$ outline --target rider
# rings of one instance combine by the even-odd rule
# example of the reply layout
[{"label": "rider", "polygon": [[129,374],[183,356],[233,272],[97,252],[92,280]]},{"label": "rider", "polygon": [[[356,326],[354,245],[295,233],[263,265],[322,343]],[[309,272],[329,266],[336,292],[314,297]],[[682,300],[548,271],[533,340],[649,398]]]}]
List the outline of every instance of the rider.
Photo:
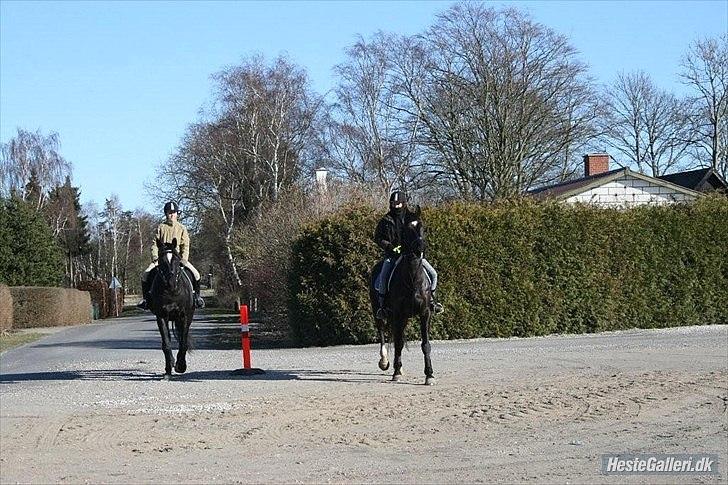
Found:
[{"label": "rider", "polygon": [[[404,218],[407,208],[406,194],[398,190],[391,193],[389,204],[390,210],[379,222],[376,229],[374,238],[376,243],[384,250],[385,254],[381,270],[375,282],[375,288],[378,294],[379,307],[376,313],[376,318],[384,320],[387,316],[384,307],[384,299],[387,291],[388,281],[395,263],[401,252],[401,239],[404,226]],[[428,261],[423,258],[423,266],[431,279],[431,307],[435,314],[443,313],[443,306],[435,298],[435,292],[437,285],[437,273]]]},{"label": "rider", "polygon": [[205,303],[200,294],[200,274],[196,268],[188,261],[190,245],[190,240],[186,227],[177,221],[179,209],[177,203],[170,201],[164,205],[164,211],[166,220],[158,226],[155,237],[155,242],[151,245],[152,255],[152,262],[143,273],[141,279],[142,283],[143,297],[137,307],[144,309],[148,308],[147,303],[150,289],[149,274],[158,264],[158,248],[156,243],[157,239],[163,243],[171,243],[176,238],[178,242],[179,251],[181,258],[181,264],[192,272],[194,276],[193,283],[195,305],[198,309],[204,307]]}]

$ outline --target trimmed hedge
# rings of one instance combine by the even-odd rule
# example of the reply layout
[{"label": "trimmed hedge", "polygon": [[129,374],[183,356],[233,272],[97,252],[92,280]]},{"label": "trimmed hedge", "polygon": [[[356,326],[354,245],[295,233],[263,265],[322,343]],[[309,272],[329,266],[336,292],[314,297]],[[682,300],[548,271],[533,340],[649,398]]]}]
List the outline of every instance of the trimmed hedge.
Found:
[{"label": "trimmed hedge", "polygon": [[86,280],[78,283],[77,288],[79,290],[90,293],[92,305],[96,306],[95,318],[103,319],[115,316],[115,309],[118,309],[119,315],[123,311],[125,292],[121,289],[116,290],[116,304],[114,301],[114,291],[110,289],[108,283],[102,280]]},{"label": "trimmed hedge", "polygon": [[0,333],[4,332],[12,328],[13,314],[13,300],[8,286],[0,284]]},{"label": "trimmed hedge", "polygon": [[[433,320],[432,336],[439,339],[546,335],[552,333],[578,333],[621,329],[728,323],[728,200],[723,197],[706,197],[691,205],[649,206],[621,210],[528,201],[494,205],[454,204],[426,209],[423,213],[429,247],[426,255],[441,276],[438,294],[447,311]],[[344,212],[305,229],[293,246],[289,309],[293,337],[301,344],[325,345],[374,342],[375,332],[368,296],[369,270],[381,255],[371,238],[379,214],[360,208]],[[419,339],[418,324],[408,325],[408,339]]]},{"label": "trimmed hedge", "polygon": [[10,287],[13,300],[13,328],[25,328],[59,326],[86,324],[91,322],[92,309],[90,296],[88,292],[65,288],[49,287]]}]

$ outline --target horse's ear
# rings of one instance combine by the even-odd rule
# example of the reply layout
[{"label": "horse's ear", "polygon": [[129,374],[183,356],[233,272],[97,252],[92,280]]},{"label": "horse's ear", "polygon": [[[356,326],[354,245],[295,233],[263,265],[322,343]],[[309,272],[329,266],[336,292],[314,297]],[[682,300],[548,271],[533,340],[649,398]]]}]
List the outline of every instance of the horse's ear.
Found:
[{"label": "horse's ear", "polygon": [[163,243],[161,239],[157,238],[156,240],[156,244],[159,249],[162,249],[163,247]]},{"label": "horse's ear", "polygon": [[177,240],[178,239],[174,238],[172,240],[172,248],[176,248],[177,246]]}]

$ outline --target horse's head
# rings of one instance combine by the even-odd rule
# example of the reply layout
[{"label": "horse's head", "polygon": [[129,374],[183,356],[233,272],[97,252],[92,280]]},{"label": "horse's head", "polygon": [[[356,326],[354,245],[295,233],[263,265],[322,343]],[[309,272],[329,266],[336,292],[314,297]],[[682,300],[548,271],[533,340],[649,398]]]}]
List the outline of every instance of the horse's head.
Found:
[{"label": "horse's head", "polygon": [[420,258],[424,257],[424,253],[426,246],[424,235],[424,228],[421,217],[421,208],[417,204],[415,211],[407,211],[404,218],[404,225],[402,239],[404,254],[410,254]]},{"label": "horse's head", "polygon": [[181,258],[178,251],[176,238],[174,238],[171,243],[164,243],[159,239],[157,239],[157,246],[159,250],[159,272],[165,284],[169,289],[176,290]]}]

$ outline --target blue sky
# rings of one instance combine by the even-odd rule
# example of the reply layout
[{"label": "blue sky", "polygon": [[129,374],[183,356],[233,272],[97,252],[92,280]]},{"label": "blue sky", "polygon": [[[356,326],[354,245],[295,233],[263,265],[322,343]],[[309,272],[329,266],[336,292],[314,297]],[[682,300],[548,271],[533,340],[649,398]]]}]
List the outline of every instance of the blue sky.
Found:
[{"label": "blue sky", "polygon": [[[209,75],[258,51],[270,59],[284,52],[308,70],[315,88],[322,93],[333,87],[332,67],[343,60],[343,51],[359,34],[366,36],[378,30],[412,34],[426,29],[452,2],[426,1],[388,2],[381,1],[211,2],[37,2],[0,0],[0,141],[7,142],[18,127],[59,132],[64,156],[74,164],[74,183],[81,187],[83,203],[93,200],[100,204],[112,193],[118,194],[125,209],[141,207],[156,211],[144,191],[144,183],[154,176],[154,167],[173,151],[188,124],[196,120],[200,108],[209,100],[213,85]],[[660,86],[680,94],[684,90],[677,78],[680,58],[692,40],[702,36],[716,36],[728,31],[728,0],[710,1],[593,1],[485,2],[493,6],[514,5],[530,13],[534,19],[569,37],[598,82],[610,82],[619,71],[645,70]]]}]

